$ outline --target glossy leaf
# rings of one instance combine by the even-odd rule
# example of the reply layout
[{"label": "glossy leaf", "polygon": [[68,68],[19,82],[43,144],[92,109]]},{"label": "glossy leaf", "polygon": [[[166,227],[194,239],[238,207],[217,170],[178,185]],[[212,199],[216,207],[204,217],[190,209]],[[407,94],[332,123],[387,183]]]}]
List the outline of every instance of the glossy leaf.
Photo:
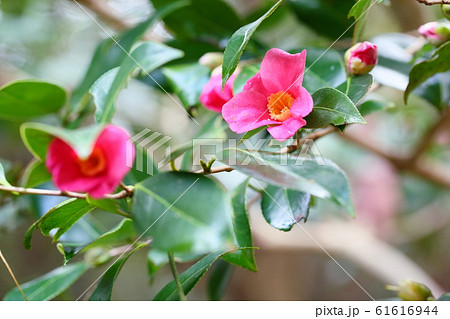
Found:
[{"label": "glossy leaf", "polygon": [[88,301],[110,301],[114,284],[115,281],[118,275],[125,263],[131,255],[145,246],[147,244],[142,244],[137,247],[129,252],[119,259],[114,261],[114,262],[107,270],[102,276],[96,288],[90,297]]},{"label": "glossy leaf", "polygon": [[196,63],[191,64],[170,66],[164,68],[162,71],[168,80],[174,92],[180,99],[184,107],[187,109],[196,105],[199,104],[199,99],[204,86],[208,81],[210,77],[210,69],[203,65]]},{"label": "glossy leaf", "polygon": [[305,119],[307,122],[306,128],[316,128],[325,127],[331,124],[335,125],[354,124],[365,124],[365,121],[352,101],[343,93],[333,88],[324,88],[317,91],[312,95],[314,102],[314,106],[313,110]]},{"label": "glossy leaf", "polygon": [[34,156],[38,159],[44,160],[50,143],[55,138],[60,138],[71,146],[76,152],[80,158],[85,158],[89,157],[94,143],[104,126],[100,125],[96,125],[74,130],[70,130],[56,127],[40,123],[22,123],[20,134],[25,145]]},{"label": "glossy leaf", "polygon": [[358,41],[359,40],[362,34],[364,27],[367,15],[367,13],[370,8],[372,1],[373,0],[358,0],[357,2],[352,8],[349,13],[348,18],[352,18],[353,17],[356,21],[354,28],[355,28],[354,35],[354,43]]},{"label": "glossy leaf", "polygon": [[11,185],[7,180],[5,174],[5,172],[3,166],[0,161],[0,185],[7,186],[11,186]]},{"label": "glossy leaf", "polygon": [[[204,39],[213,39],[209,42],[214,42],[227,37],[235,31],[241,25],[240,20],[230,5],[226,1],[220,0],[190,0],[189,5],[166,16],[163,20],[166,27],[175,35],[177,39],[186,40],[192,40],[189,42],[205,42]],[[175,1],[173,0],[151,0],[154,7],[158,9],[162,6]],[[197,41],[191,41],[195,39]]]},{"label": "glossy leaf", "polygon": [[303,85],[311,94],[322,88],[329,87],[336,87],[346,80],[346,70],[344,65],[344,61],[340,53],[332,49],[328,50],[316,48],[306,48],[307,52],[306,63],[306,67],[304,76]]},{"label": "glossy leaf", "polygon": [[156,42],[147,42],[142,44],[133,50],[130,56],[126,56],[120,67],[108,71],[95,82],[89,91],[93,97],[96,108],[95,118],[97,123],[106,123],[110,122],[114,114],[115,110],[114,104],[121,90],[125,85],[131,73],[138,68],[147,73],[149,73],[168,62],[181,57],[184,54],[178,50]]},{"label": "glossy leaf", "polygon": [[[89,269],[88,263],[80,262],[64,267],[58,268],[50,272],[45,275],[23,284],[21,286],[29,301],[46,301],[52,299],[60,294],[68,288]],[[14,288],[8,292],[4,298],[4,301],[23,301],[24,299],[18,288]]]},{"label": "glossy leaf", "polygon": [[221,161],[233,167],[237,170],[251,177],[268,183],[274,185],[304,192],[322,198],[331,200],[344,208],[350,215],[354,216],[354,211],[349,182],[344,172],[335,164],[329,160],[322,157],[313,159],[311,157],[299,155],[294,156],[284,154],[284,156],[253,152],[240,149],[228,149],[216,155]]},{"label": "glossy leaf", "polygon": [[363,103],[359,106],[359,110],[362,116],[365,116],[373,112],[380,111],[395,107],[395,103],[382,101],[372,100],[370,100]]},{"label": "glossy leaf", "polygon": [[334,40],[341,36],[346,37],[351,37],[351,29],[349,29],[352,23],[347,17],[347,14],[355,3],[355,0],[289,0],[288,3],[299,20],[301,22],[309,26],[316,32],[324,36],[330,37]]},{"label": "glossy leaf", "polygon": [[225,50],[223,64],[222,69],[223,83],[223,87],[236,69],[243,53],[246,47],[254,33],[261,23],[266,19],[282,4],[284,0],[280,0],[268,11],[265,14],[255,21],[242,27],[235,32],[230,39]]},{"label": "glossy leaf", "polygon": [[65,103],[66,99],[66,93],[64,89],[54,84],[32,80],[21,80],[15,82],[9,83],[2,87],[0,87],[0,118],[8,120],[25,120],[31,118],[58,112]]},{"label": "glossy leaf", "polygon": [[404,99],[405,103],[406,103],[411,92],[421,84],[434,75],[440,73],[450,71],[450,42],[446,42],[435,52],[430,60],[424,61],[417,64],[411,69],[409,77],[409,83],[405,91],[404,95]]},{"label": "glossy leaf", "polygon": [[263,215],[267,222],[273,227],[283,231],[289,231],[297,223],[308,218],[311,195],[306,193],[293,190],[277,186],[269,185],[262,194],[262,199],[261,206]]},{"label": "glossy leaf", "polygon": [[107,38],[98,45],[85,76],[72,95],[71,104],[72,110],[79,111],[79,105],[95,81],[106,72],[121,65],[134,44],[141,38],[148,28],[152,26],[156,22],[172,12],[185,6],[188,2],[186,1],[172,1],[172,3],[162,6],[152,13],[150,17],[135,27],[124,32],[117,37],[117,43],[111,38]]},{"label": "glossy leaf", "polygon": [[361,101],[367,94],[373,84],[373,78],[369,73],[364,75],[354,76],[350,77],[343,83],[336,88],[342,92],[350,98],[355,105],[358,105]]},{"label": "glossy leaf", "polygon": [[248,132],[243,135],[238,144],[238,145],[254,136],[262,131],[268,127],[266,126],[262,126]]},{"label": "glossy leaf", "polygon": [[44,162],[40,160],[34,160],[26,169],[23,175],[21,182],[24,187],[29,188],[35,187],[40,185],[52,179],[51,175],[47,169]]},{"label": "glossy leaf", "polygon": [[83,248],[82,251],[86,251],[93,248],[100,247],[110,247],[128,244],[131,244],[137,235],[133,226],[131,219],[123,219],[118,225],[109,231],[105,233]]},{"label": "glossy leaf", "polygon": [[[236,246],[242,248],[253,247],[252,235],[246,207],[246,197],[248,184],[248,180],[235,188],[232,194],[233,218],[234,233],[236,238]],[[253,249],[243,249],[232,252],[224,256],[223,259],[234,264],[248,269],[252,271],[257,271],[257,268]]]},{"label": "glossy leaf", "polygon": [[201,254],[222,249],[231,243],[231,210],[228,196],[217,183],[206,177],[195,174],[176,172],[160,173],[136,185],[133,209],[133,221],[139,235],[152,238],[152,246],[157,249],[166,252],[170,251],[175,253],[188,252],[195,254]]},{"label": "glossy leaf", "polygon": [[[215,261],[227,253],[221,252],[215,252],[217,253],[212,253],[206,256],[180,275],[179,278],[181,284],[184,292],[187,295],[195,286]],[[176,283],[172,281],[160,290],[153,300],[156,301],[172,301],[179,300],[179,297]]]},{"label": "glossy leaf", "polygon": [[214,301],[219,301],[223,299],[223,296],[228,285],[233,271],[233,266],[225,261],[219,259],[212,267],[209,276],[207,289],[209,300]]},{"label": "glossy leaf", "polygon": [[61,203],[54,207],[32,225],[26,233],[24,241],[25,248],[30,249],[31,245],[32,232],[37,228],[39,228],[44,236],[50,236],[50,231],[57,228],[57,232],[53,236],[53,241],[57,241],[60,237],[82,217],[95,208],[82,199],[74,199],[72,198]]}]

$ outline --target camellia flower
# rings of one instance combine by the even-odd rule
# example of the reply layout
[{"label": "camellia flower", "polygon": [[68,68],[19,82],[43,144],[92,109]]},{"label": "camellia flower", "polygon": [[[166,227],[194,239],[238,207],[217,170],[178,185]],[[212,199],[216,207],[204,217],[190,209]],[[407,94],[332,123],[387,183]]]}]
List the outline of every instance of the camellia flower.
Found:
[{"label": "camellia flower", "polygon": [[132,152],[132,154],[128,154],[129,158],[134,159],[134,146],[128,147],[133,144],[129,142],[130,136],[125,130],[113,125],[107,125],[99,135],[88,158],[80,158],[73,148],[68,144],[59,138],[55,138],[49,146],[47,154],[46,165],[52,175],[54,183],[59,189],[64,191],[85,192],[94,198],[101,198],[115,190],[130,169],[127,165],[127,152]]},{"label": "camellia flower", "polygon": [[420,34],[432,44],[438,46],[449,40],[450,40],[450,25],[447,23],[434,22],[430,22],[420,26],[418,30]]},{"label": "camellia flower", "polygon": [[345,60],[347,67],[348,73],[351,75],[360,75],[369,73],[373,69],[377,63],[378,57],[377,46],[370,42],[367,41],[362,43],[358,43],[351,47],[345,54]]},{"label": "camellia flower", "polygon": [[237,74],[233,74],[227,82],[223,90],[222,87],[222,75],[220,71],[213,71],[212,75],[208,83],[204,87],[200,99],[201,103],[208,109],[220,113],[224,104],[230,100],[233,96],[233,85],[236,75]]},{"label": "camellia flower", "polygon": [[222,113],[231,130],[237,133],[244,133],[262,126],[268,125],[268,131],[277,140],[284,141],[293,136],[306,122],[303,118],[313,110],[313,100],[308,91],[302,86],[306,57],[306,51],[293,55],[279,49],[271,49],[266,54],[262,62],[260,71],[255,76],[248,80],[241,93],[237,94],[223,106]]}]

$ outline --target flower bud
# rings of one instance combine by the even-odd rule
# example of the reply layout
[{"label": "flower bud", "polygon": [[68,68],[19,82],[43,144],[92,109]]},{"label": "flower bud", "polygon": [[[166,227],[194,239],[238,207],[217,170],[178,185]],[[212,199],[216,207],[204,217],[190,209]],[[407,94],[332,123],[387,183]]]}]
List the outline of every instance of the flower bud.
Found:
[{"label": "flower bud", "polygon": [[203,65],[208,67],[213,70],[214,69],[221,65],[223,61],[223,53],[215,52],[205,53],[199,60],[199,63]]},{"label": "flower bud", "polygon": [[449,20],[450,20],[450,5],[446,4],[442,4],[441,8],[442,10],[443,15]]},{"label": "flower bud", "polygon": [[371,43],[366,41],[366,42],[356,44],[348,50],[345,54],[345,60],[348,72],[351,75],[360,75],[369,73],[375,66],[377,62],[378,56],[377,50],[377,46]]},{"label": "flower bud", "polygon": [[430,22],[420,26],[418,30],[421,35],[426,39],[433,45],[438,46],[449,40],[450,40],[450,24],[445,22],[438,22]]},{"label": "flower bud", "polygon": [[402,300],[407,301],[420,301],[435,300],[429,288],[422,284],[408,279],[406,279],[399,282],[398,291],[398,295]]}]

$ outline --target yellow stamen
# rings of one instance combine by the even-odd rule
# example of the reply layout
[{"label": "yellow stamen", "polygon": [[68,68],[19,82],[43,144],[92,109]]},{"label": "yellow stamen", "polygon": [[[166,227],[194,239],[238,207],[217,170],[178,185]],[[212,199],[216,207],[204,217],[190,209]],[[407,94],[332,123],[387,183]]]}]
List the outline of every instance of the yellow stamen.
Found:
[{"label": "yellow stamen", "polygon": [[80,160],[79,164],[81,172],[86,176],[94,176],[100,173],[105,169],[106,165],[106,161],[105,157],[103,153],[100,149],[96,148],[86,160]]},{"label": "yellow stamen", "polygon": [[290,94],[286,92],[280,91],[280,92],[272,94],[268,97],[268,106],[269,112],[271,119],[279,121],[284,121],[291,117],[290,109],[294,101],[294,99]]}]

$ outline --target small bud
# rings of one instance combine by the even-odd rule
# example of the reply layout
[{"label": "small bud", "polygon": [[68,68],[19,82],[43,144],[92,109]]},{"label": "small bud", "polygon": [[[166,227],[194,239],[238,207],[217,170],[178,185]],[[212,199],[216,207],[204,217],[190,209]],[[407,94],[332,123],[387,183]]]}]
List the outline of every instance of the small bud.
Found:
[{"label": "small bud", "polygon": [[214,69],[221,65],[223,61],[223,54],[218,52],[211,52],[205,54],[199,59],[199,63],[203,65],[208,67],[213,70]]},{"label": "small bud", "polygon": [[351,75],[360,75],[369,73],[373,69],[377,63],[378,57],[377,46],[371,43],[366,41],[366,42],[356,44],[348,50],[345,54],[345,60],[348,72]]},{"label": "small bud", "polygon": [[450,20],[450,5],[444,4],[443,3],[441,7],[443,15],[449,20]]},{"label": "small bud", "polygon": [[438,46],[449,40],[450,40],[450,23],[444,22],[438,22],[430,22],[423,25],[419,27],[418,31],[427,41],[433,45]]},{"label": "small bud", "polygon": [[398,287],[393,287],[389,286],[388,290],[393,290],[398,291],[398,297],[405,301],[424,301],[435,300],[429,288],[422,284],[408,279],[400,281]]}]

